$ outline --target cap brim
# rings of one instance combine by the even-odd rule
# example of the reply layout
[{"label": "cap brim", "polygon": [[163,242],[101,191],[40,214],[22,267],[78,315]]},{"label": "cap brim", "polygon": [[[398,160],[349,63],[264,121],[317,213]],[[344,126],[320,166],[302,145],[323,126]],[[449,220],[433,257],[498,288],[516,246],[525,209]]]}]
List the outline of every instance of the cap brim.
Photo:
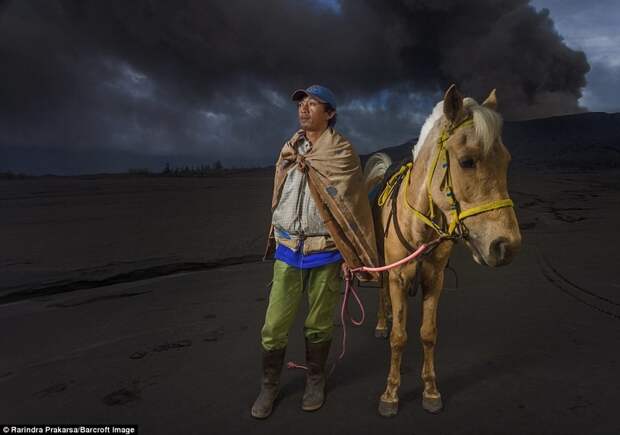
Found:
[{"label": "cap brim", "polygon": [[304,98],[309,95],[306,91],[302,89],[297,89],[299,90],[294,91],[292,95],[291,96],[292,101],[298,101]]},{"label": "cap brim", "polygon": [[310,95],[313,99],[314,98],[322,103],[327,103],[323,99],[316,95],[308,93],[305,89],[299,89],[297,90],[292,93],[291,98],[294,101],[298,101]]}]

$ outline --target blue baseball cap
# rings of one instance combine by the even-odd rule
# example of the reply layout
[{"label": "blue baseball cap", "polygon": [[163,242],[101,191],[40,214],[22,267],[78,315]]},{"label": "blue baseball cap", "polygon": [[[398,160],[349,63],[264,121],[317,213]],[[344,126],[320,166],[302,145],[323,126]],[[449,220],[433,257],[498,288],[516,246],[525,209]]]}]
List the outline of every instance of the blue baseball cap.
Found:
[{"label": "blue baseball cap", "polygon": [[298,101],[302,99],[307,96],[311,96],[315,98],[321,102],[329,104],[335,111],[336,107],[336,100],[334,95],[332,91],[324,86],[318,85],[313,85],[304,90],[300,89],[294,91],[291,97],[293,101]]}]

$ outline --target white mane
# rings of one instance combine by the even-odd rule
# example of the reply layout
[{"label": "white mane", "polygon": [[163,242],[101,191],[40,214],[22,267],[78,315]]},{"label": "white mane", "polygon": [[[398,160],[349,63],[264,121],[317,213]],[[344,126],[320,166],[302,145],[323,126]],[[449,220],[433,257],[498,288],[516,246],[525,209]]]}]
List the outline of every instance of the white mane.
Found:
[{"label": "white mane", "polygon": [[[489,152],[496,140],[501,134],[503,121],[501,116],[495,111],[479,104],[472,98],[467,97],[463,99],[463,107],[472,114],[476,136],[482,144],[484,154]],[[412,150],[414,162],[427,139],[436,122],[443,117],[443,101],[439,101],[435,106],[432,112],[425,121],[421,129],[418,141]]]},{"label": "white mane", "polygon": [[432,112],[427,118],[424,123],[421,129],[418,141],[412,150],[413,156],[413,160],[415,161],[419,152],[436,122],[438,120],[443,116],[443,100],[436,104]]}]

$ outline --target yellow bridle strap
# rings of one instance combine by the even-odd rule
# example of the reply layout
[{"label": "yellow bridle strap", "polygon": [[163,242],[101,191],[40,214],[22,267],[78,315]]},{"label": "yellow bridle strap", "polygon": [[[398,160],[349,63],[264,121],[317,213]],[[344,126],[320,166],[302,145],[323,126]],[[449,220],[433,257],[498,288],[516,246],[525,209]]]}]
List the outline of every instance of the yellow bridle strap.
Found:
[{"label": "yellow bridle strap", "polygon": [[[434,229],[438,234],[443,235],[448,235],[441,228],[439,225],[430,219],[424,214],[412,206],[409,202],[407,195],[405,193],[405,202],[408,207],[414,212],[414,215],[424,222],[427,225]],[[411,168],[406,174],[403,182],[405,186],[409,186],[409,180],[411,172]]]},{"label": "yellow bridle strap", "polygon": [[430,218],[433,219],[434,217],[434,208],[433,204],[431,191],[430,187],[440,155],[442,154],[443,147],[443,143],[447,140],[447,137],[443,138],[447,132],[443,131],[439,141],[440,147],[434,159],[431,167],[431,171],[429,171],[426,182],[427,186],[427,192],[429,203],[429,210]]},{"label": "yellow bridle strap", "polygon": [[461,221],[468,217],[489,211],[506,207],[514,207],[514,202],[510,199],[503,199],[494,201],[478,206],[471,208],[461,212],[456,219],[452,220],[449,227],[448,231],[449,235],[453,233],[459,221]]},{"label": "yellow bridle strap", "polygon": [[[434,210],[434,203],[431,191],[431,185],[439,159],[443,157],[444,164],[447,164],[447,152],[445,147],[445,143],[458,128],[468,125],[473,124],[473,118],[468,117],[456,125],[443,130],[438,141],[438,145],[439,147],[435,156],[431,169],[427,177],[426,183],[429,206],[429,211],[430,219],[434,219],[435,215]],[[449,179],[447,183],[451,183]],[[451,186],[449,186],[449,187],[451,191]]]},{"label": "yellow bridle strap", "polygon": [[514,207],[514,202],[510,199],[503,199],[494,201],[462,211],[459,215],[459,219],[461,220],[471,216],[496,209],[507,207]]}]

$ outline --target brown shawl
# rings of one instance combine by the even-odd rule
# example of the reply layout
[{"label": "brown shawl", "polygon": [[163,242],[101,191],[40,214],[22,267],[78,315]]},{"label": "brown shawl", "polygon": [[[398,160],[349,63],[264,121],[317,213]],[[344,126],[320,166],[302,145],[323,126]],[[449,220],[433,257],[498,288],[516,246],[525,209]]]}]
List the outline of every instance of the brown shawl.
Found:
[{"label": "brown shawl", "polygon": [[[304,131],[300,130],[283,146],[276,164],[272,205],[272,212],[278,204],[287,173],[292,165],[307,173],[309,189],[324,222],[338,249],[349,267],[354,268],[360,266],[375,266],[379,264],[371,209],[364,184],[360,159],[349,142],[345,138],[330,127],[320,137],[305,155],[299,155],[293,145],[304,136]],[[264,259],[271,254],[275,246],[272,224],[269,234]],[[362,281],[378,281],[379,273],[366,273],[359,276]]]}]

